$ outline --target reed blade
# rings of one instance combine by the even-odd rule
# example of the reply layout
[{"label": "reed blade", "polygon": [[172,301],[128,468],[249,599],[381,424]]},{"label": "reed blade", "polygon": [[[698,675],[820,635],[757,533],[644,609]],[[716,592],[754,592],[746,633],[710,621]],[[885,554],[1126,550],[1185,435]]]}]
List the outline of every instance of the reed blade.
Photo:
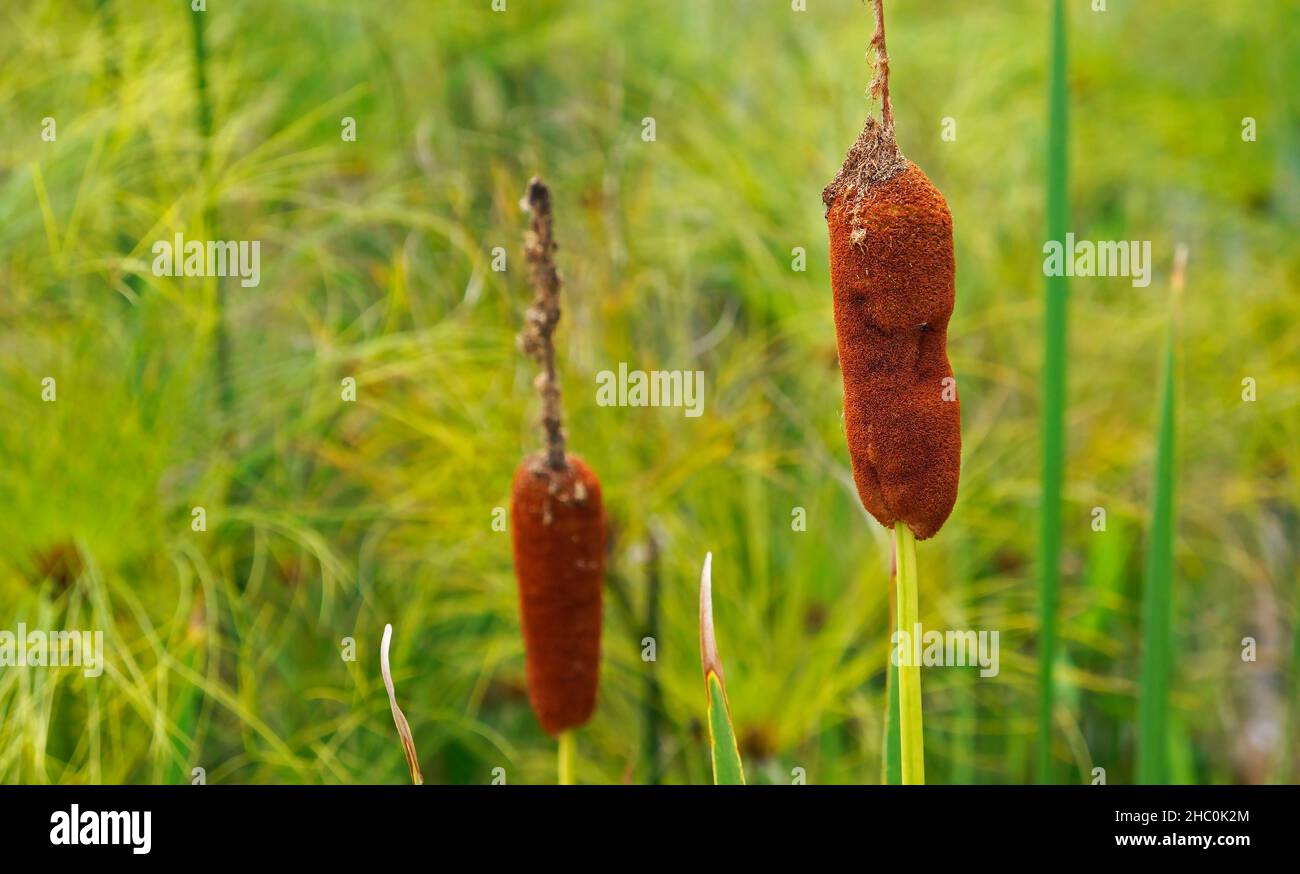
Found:
[{"label": "reed blade", "polygon": [[715,785],[743,785],[745,781],[742,763],[728,705],[721,662],[718,654],[714,630],[711,591],[711,553],[708,553],[704,563],[700,586],[700,629],[701,655],[706,688],[706,700],[713,776]]},{"label": "reed blade", "polygon": [[[1057,637],[1057,612],[1060,588],[1061,498],[1065,456],[1065,419],[1068,284],[1065,276],[1047,276],[1045,292],[1044,357],[1042,389],[1042,498],[1040,506],[1039,580],[1040,614],[1037,776],[1039,783],[1052,782],[1051,750],[1054,691],[1053,669],[1056,661]],[[1068,106],[1066,18],[1063,0],[1055,0],[1052,19],[1047,170],[1047,239],[1064,242],[1068,227]]]},{"label": "reed blade", "polygon": [[1177,314],[1182,291],[1186,251],[1180,246],[1172,274],[1172,312],[1169,322],[1160,393],[1158,435],[1153,492],[1152,518],[1147,548],[1142,613],[1142,651],[1138,711],[1137,783],[1162,784],[1169,781],[1170,737],[1168,692],[1172,660],[1172,614],[1175,513],[1176,410]]}]

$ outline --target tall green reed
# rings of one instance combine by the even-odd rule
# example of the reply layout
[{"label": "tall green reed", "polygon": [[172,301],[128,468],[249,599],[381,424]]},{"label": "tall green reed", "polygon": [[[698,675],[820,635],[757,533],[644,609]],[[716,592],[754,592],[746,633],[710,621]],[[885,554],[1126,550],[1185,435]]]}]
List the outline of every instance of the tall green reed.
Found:
[{"label": "tall green reed", "polygon": [[[646,784],[659,785],[662,781],[662,765],[659,739],[664,705],[662,688],[658,673],[652,670],[646,672],[644,698],[642,704],[642,756],[646,772]],[[660,550],[659,539],[653,527],[647,534],[646,549],[646,578],[647,596],[642,639],[660,640],[661,607],[660,602]]]},{"label": "tall green reed", "polygon": [[[1042,488],[1039,553],[1040,617],[1037,781],[1052,782],[1051,750],[1054,691],[1053,671],[1057,647],[1057,613],[1060,587],[1061,499],[1065,454],[1065,421],[1068,285],[1065,276],[1046,277],[1041,427],[1042,451]],[[1047,239],[1064,241],[1068,223],[1068,105],[1066,20],[1063,0],[1055,0],[1052,19],[1047,166]]]},{"label": "tall green reed", "polygon": [[1178,333],[1187,249],[1181,245],[1177,251],[1171,279],[1171,312],[1168,325],[1161,386],[1151,528],[1148,537],[1142,612],[1142,648],[1138,711],[1137,782],[1151,784],[1168,782],[1170,765],[1169,684],[1172,660],[1172,615],[1175,508],[1174,500],[1176,465],[1177,411],[1176,380]]},{"label": "tall green reed", "polygon": [[1292,649],[1288,677],[1285,685],[1288,701],[1283,749],[1284,754],[1280,763],[1277,782],[1282,783],[1300,782],[1300,576],[1296,580],[1294,605],[1292,615]]},{"label": "tall green reed", "polygon": [[[212,192],[211,142],[213,129],[213,119],[207,71],[207,54],[205,34],[205,11],[191,10],[197,131],[199,138],[199,177],[201,186],[202,220],[205,234],[215,238],[217,218]],[[213,299],[214,313],[214,340],[215,344],[214,365],[219,403],[222,414],[228,416],[233,406],[234,398],[231,376],[231,353],[224,302],[220,289],[221,277],[214,277],[215,290]]]},{"label": "tall green reed", "polygon": [[[882,783],[886,785],[900,785],[902,781],[902,769],[900,749],[899,700],[899,687],[898,666],[891,654],[888,662],[886,688],[886,711],[882,751]],[[891,566],[889,586],[889,615],[890,641],[894,641],[897,628],[897,555],[895,550],[891,554]]]}]

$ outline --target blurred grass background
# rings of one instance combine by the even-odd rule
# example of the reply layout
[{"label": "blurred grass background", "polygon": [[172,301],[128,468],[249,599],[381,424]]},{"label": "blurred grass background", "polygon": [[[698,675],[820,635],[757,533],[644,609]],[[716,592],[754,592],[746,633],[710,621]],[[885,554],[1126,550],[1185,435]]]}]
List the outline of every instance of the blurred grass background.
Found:
[{"label": "blurred grass background", "polygon": [[[486,0],[387,3],[210,1],[204,19],[212,138],[200,136],[190,4],[121,0],[34,0],[0,10],[0,616],[0,627],[103,629],[109,666],[98,680],[74,670],[0,670],[0,780],[7,782],[178,782],[203,766],[210,782],[405,782],[406,769],[377,669],[380,633],[392,621],[396,687],[429,782],[553,782],[554,748],[528,709],[508,534],[491,529],[520,456],[539,445],[531,367],[513,345],[528,298],[517,200],[534,171],[554,188],[565,308],[558,339],[571,446],[600,474],[613,527],[600,707],[577,741],[579,782],[709,782],[696,620],[697,578],[705,551],[714,551],[714,603],[730,702],[750,782],[876,782],[881,771],[888,613],[889,536],[862,512],[847,468],[820,195],[867,114],[869,10],[856,0],[752,0],[510,2],[501,14]],[[1147,537],[1169,268],[1176,242],[1190,246],[1181,356],[1171,695],[1172,779],[1179,782],[1290,782],[1300,778],[1300,469],[1300,109],[1300,15],[1293,4],[1109,0],[1104,14],[1070,0],[1071,228],[1080,239],[1152,240],[1151,287],[1119,279],[1072,279],[1055,772],[1064,780],[1133,781],[1143,548]],[[1034,775],[1037,613],[1034,560],[1038,494],[1048,3],[898,0],[887,9],[899,144],[945,193],[954,216],[958,295],[949,348],[963,397],[964,456],[960,497],[945,531],[918,550],[924,625],[1000,631],[1001,674],[982,681],[971,667],[923,672],[929,780],[1021,783]],[[261,284],[153,276],[151,244],[173,236],[262,241]],[[705,413],[596,406],[595,373],[629,367],[705,371]],[[651,576],[659,578],[656,662],[642,662]],[[223,320],[230,344],[229,405],[221,403],[214,348]],[[1242,117],[1257,119],[1258,142],[1241,141]],[[58,402],[41,402],[43,378],[56,378]],[[1258,662],[1242,661],[1242,638],[1258,640]],[[340,401],[345,376],[357,379],[357,402]],[[190,530],[194,506],[206,508],[207,532]],[[1106,508],[1107,531],[1092,531],[1092,507]],[[356,142],[339,137],[344,116],[356,119]],[[493,248],[507,250],[508,270],[491,270]],[[1243,378],[1257,381],[1257,401],[1242,402]],[[791,530],[793,508],[806,509],[807,531]],[[44,117],[56,119],[57,141],[41,140]],[[957,140],[941,141],[943,118],[956,120]]]}]

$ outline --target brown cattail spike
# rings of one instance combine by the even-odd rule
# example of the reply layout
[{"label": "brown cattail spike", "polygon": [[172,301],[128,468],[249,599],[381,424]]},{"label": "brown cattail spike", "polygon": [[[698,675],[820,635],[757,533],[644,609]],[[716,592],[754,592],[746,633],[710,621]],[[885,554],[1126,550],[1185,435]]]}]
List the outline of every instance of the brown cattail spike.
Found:
[{"label": "brown cattail spike", "polygon": [[511,526],[515,569],[518,582],[529,694],[535,714],[543,728],[552,735],[586,723],[594,710],[598,684],[605,547],[605,521],[599,480],[580,458],[569,454],[563,471],[552,470],[541,452],[521,462],[512,485]]},{"label": "brown cattail spike", "polygon": [[944,199],[921,170],[901,155],[894,138],[892,109],[888,95],[888,65],[880,0],[876,0],[876,29],[872,42],[877,62],[871,90],[882,99],[884,124],[870,117],[833,181],[823,192],[830,239],[830,263],[838,348],[844,386],[846,431],[856,486],[866,509],[885,527],[905,522],[920,540],[933,536],[948,518],[956,498],[960,466],[960,410],[954,377],[946,355],[947,325],[953,309],[955,290],[951,215]]},{"label": "brown cattail spike", "polygon": [[553,735],[586,723],[595,708],[598,681],[606,530],[600,483],[582,459],[565,451],[560,392],[556,375],[553,335],[560,316],[559,291],[561,284],[554,262],[553,217],[549,190],[539,178],[532,178],[522,204],[533,215],[523,250],[530,265],[534,296],[520,340],[522,350],[538,361],[541,371],[536,382],[542,402],[542,418],[546,434],[546,449],[524,459],[516,471],[511,490],[511,525],[514,565],[518,583],[529,695],[535,713],[544,730]]},{"label": "brown cattail spike", "polygon": [[536,176],[531,179],[521,206],[532,214],[530,230],[525,234],[524,255],[530,266],[531,280],[534,291],[534,300],[527,312],[525,328],[519,337],[520,348],[542,367],[535,383],[542,398],[542,418],[547,440],[547,463],[555,470],[563,469],[565,458],[565,436],[562,426],[561,394],[556,374],[553,335],[560,317],[559,294],[561,283],[554,261],[553,218],[549,188]]}]

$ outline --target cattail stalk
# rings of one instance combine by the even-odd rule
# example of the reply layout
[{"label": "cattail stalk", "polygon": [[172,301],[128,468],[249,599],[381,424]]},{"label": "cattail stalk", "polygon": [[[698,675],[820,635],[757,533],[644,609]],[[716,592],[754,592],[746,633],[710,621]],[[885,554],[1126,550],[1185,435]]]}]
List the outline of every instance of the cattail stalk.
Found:
[{"label": "cattail stalk", "polygon": [[897,625],[902,640],[906,640],[909,646],[899,647],[900,663],[898,667],[899,693],[899,741],[902,784],[907,785],[924,784],[924,751],[920,678],[920,666],[913,661],[916,644],[916,630],[919,624],[919,602],[915,545],[915,536],[905,524],[895,524],[894,539],[897,558]]},{"label": "cattail stalk", "polygon": [[541,370],[535,382],[541,401],[546,448],[525,458],[517,468],[511,490],[512,548],[519,595],[530,703],[543,729],[559,740],[558,761],[560,782],[573,780],[573,730],[588,721],[595,707],[598,682],[606,527],[599,480],[580,457],[566,453],[553,336],[560,317],[559,294],[561,283],[554,259],[553,217],[550,191],[539,177],[530,181],[522,206],[531,213],[531,226],[525,237],[524,254],[529,263],[534,295],[520,339],[521,349],[537,361]]},{"label": "cattail stalk", "polygon": [[574,785],[573,769],[575,740],[574,731],[570,729],[561,732],[557,740],[557,784],[562,785]]},{"label": "cattail stalk", "polygon": [[[834,179],[823,191],[830,242],[830,265],[837,343],[844,387],[845,428],[855,484],[864,506],[879,523],[894,531],[897,569],[897,634],[913,637],[920,617],[914,541],[934,536],[949,517],[956,499],[960,469],[960,409],[955,380],[946,352],[947,327],[955,301],[955,271],[951,214],[943,197],[923,172],[901,154],[895,135],[882,0],[873,0],[875,23],[868,58],[875,57],[870,93],[881,101],[881,121],[869,116]],[[898,670],[900,771],[903,784],[924,782],[924,766],[919,666],[901,652]],[[887,777],[889,749],[884,749]]]}]

